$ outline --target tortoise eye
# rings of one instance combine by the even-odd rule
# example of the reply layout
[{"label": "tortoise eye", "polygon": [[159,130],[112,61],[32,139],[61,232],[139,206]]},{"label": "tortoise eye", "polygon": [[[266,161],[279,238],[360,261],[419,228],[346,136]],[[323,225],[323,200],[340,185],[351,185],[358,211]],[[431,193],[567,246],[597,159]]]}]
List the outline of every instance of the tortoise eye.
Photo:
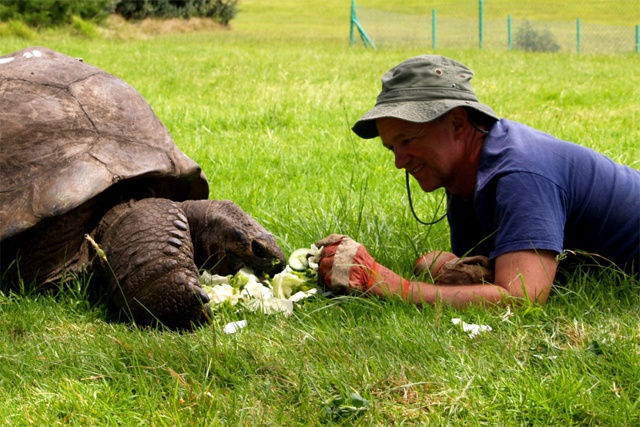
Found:
[{"label": "tortoise eye", "polygon": [[261,258],[266,258],[268,254],[268,253],[266,249],[263,244],[259,242],[254,240],[253,242],[252,240],[252,251],[254,255],[255,256]]}]

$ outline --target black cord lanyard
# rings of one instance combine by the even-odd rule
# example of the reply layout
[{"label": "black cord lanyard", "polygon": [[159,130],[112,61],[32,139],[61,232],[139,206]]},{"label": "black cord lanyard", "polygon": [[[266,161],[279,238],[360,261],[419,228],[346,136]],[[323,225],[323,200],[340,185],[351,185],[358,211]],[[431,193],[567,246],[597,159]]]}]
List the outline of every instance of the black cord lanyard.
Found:
[{"label": "black cord lanyard", "polygon": [[[414,209],[412,201],[410,186],[409,172],[405,169],[406,182],[406,186],[408,197],[409,205],[412,213],[414,217],[420,224],[427,225],[433,225],[443,220],[447,216],[449,209],[449,201],[447,204],[447,211],[441,217],[434,221],[430,222],[425,222],[419,219]],[[470,121],[471,125],[479,132],[484,135],[488,135],[489,131],[480,128],[472,121]],[[442,203],[441,201],[438,205],[438,210]]]},{"label": "black cord lanyard", "polygon": [[[409,172],[405,169],[406,181],[406,187],[408,196],[409,204],[411,211],[414,217],[420,224],[427,225],[433,225],[443,220],[447,216],[448,210],[448,205],[447,208],[447,212],[438,219],[434,221],[430,222],[425,222],[419,219],[414,209],[412,201],[410,186]],[[438,209],[442,205],[442,201],[438,205]]]}]

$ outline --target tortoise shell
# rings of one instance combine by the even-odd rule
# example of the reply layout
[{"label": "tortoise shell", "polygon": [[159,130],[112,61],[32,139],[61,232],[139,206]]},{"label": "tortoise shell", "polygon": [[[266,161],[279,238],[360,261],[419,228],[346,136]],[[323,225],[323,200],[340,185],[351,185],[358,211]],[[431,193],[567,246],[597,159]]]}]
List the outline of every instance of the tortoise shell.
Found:
[{"label": "tortoise shell", "polygon": [[[204,199],[208,198],[208,183],[200,167],[177,148],[168,131],[141,95],[123,80],[84,62],[43,47],[30,47],[0,58],[0,241],[15,237],[48,219],[66,214],[111,189],[125,197],[153,196],[175,200]],[[111,203],[106,199],[99,203]]]}]

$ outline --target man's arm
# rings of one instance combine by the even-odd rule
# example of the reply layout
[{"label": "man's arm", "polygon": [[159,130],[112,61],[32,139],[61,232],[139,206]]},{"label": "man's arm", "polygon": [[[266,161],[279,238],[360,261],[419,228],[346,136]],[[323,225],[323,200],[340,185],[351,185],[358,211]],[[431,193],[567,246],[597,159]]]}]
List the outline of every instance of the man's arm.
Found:
[{"label": "man's arm", "polygon": [[397,295],[408,301],[419,305],[430,304],[440,301],[458,307],[465,307],[470,304],[487,305],[505,302],[510,297],[522,299],[526,298],[539,303],[546,303],[557,269],[554,251],[516,251],[500,255],[495,262],[494,283],[475,283],[447,285],[434,284],[407,280],[375,261],[362,245],[345,236],[333,235],[315,244],[324,247],[319,265],[319,282],[334,290],[344,292],[357,291],[385,297],[392,295]]},{"label": "man's arm", "polygon": [[[493,284],[474,284],[440,285],[421,282],[410,282],[406,300],[418,304],[432,304],[439,301],[458,307],[464,307],[470,304],[493,304],[503,302],[507,297],[526,298],[539,303],[546,303],[557,269],[554,251],[532,251],[526,250],[507,253],[497,257],[495,264],[495,279]],[[379,286],[370,287],[369,292],[378,295],[399,294],[403,291],[397,283],[379,283]]]}]

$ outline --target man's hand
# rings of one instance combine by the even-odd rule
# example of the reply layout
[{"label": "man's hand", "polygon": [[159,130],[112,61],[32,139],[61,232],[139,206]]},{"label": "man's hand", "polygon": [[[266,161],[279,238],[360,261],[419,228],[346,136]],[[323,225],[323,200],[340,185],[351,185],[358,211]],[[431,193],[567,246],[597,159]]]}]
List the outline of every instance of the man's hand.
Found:
[{"label": "man's hand", "polygon": [[346,235],[332,234],[315,243],[316,247],[323,247],[318,267],[319,283],[338,293],[363,292],[367,290],[366,286],[370,279],[375,261],[368,253],[365,247]]},{"label": "man's hand", "polygon": [[481,256],[476,256],[459,258],[449,252],[434,251],[426,254],[419,258],[414,265],[414,274],[419,275],[429,272],[432,280],[436,284],[470,284],[493,283],[494,279],[494,274],[487,257]]},{"label": "man's hand", "polygon": [[498,256],[495,261],[495,270],[491,271],[486,260],[478,257],[456,258],[454,254],[446,252],[430,252],[419,259],[414,266],[414,273],[418,275],[428,272],[433,275],[435,284],[421,283],[415,290],[421,299],[414,296],[412,300],[432,303],[438,300],[447,302],[457,307],[465,307],[470,304],[503,303],[506,297],[514,297],[512,302],[526,299],[540,303],[546,303],[557,269],[555,258],[556,253],[552,251],[538,251],[528,250],[511,252]]},{"label": "man's hand", "polygon": [[368,253],[365,247],[346,235],[333,234],[315,243],[316,247],[323,247],[318,268],[319,283],[337,293],[362,293],[367,291],[375,285],[387,285],[386,292],[398,293],[405,298],[408,291],[409,281],[376,262]]}]

